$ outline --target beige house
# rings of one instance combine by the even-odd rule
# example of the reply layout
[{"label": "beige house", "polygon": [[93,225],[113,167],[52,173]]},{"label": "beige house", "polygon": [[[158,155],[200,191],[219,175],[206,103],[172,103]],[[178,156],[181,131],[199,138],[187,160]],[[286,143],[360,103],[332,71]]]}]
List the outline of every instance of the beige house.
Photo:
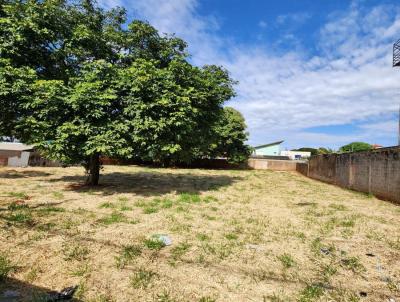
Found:
[{"label": "beige house", "polygon": [[28,166],[29,158],[32,151],[33,153],[33,146],[23,144],[23,143],[4,142],[0,142],[0,166],[23,167]]}]

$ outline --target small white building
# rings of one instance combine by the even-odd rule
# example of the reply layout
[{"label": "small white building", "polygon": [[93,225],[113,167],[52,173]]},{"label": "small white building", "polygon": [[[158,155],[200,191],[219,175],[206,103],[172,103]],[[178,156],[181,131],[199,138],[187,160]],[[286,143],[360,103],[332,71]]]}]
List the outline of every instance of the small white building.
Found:
[{"label": "small white building", "polygon": [[286,156],[290,158],[292,160],[301,160],[309,158],[311,156],[311,152],[299,151],[281,151],[280,155],[282,156]]},{"label": "small white building", "polygon": [[30,153],[33,152],[33,146],[22,144],[24,143],[4,142],[0,142],[0,165],[6,166],[17,167],[24,167],[28,166]]}]

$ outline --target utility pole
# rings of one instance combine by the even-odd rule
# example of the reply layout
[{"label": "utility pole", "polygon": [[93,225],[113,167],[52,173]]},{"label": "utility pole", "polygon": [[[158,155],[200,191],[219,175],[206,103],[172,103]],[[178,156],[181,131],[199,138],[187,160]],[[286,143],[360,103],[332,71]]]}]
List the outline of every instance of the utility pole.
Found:
[{"label": "utility pole", "polygon": [[[400,39],[395,43],[393,45],[393,67],[400,67]],[[400,146],[400,105],[399,107],[399,117],[398,134],[398,146]]]}]

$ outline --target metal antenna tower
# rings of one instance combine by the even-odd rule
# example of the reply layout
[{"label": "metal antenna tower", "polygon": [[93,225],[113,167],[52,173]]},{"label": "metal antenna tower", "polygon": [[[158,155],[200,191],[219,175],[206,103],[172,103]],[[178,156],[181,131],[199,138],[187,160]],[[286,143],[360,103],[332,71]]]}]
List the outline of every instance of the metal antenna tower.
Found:
[{"label": "metal antenna tower", "polygon": [[[400,38],[395,44],[394,42],[393,49],[393,67],[400,67]],[[399,117],[398,134],[398,144],[400,147],[400,106],[399,108]]]}]

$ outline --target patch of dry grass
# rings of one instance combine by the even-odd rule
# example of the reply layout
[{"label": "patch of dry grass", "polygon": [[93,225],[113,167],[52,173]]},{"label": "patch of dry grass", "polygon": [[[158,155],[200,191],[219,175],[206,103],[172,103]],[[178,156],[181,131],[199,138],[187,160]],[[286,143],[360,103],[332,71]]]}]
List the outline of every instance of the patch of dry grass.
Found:
[{"label": "patch of dry grass", "polygon": [[[0,271],[8,275],[0,286],[0,292],[7,288],[20,288],[26,301],[47,289],[54,290],[73,285],[79,285],[77,296],[79,301],[337,301],[383,301],[400,296],[400,212],[398,206],[361,194],[312,180],[295,173],[264,171],[230,171],[146,168],[131,166],[105,166],[99,187],[91,188],[80,185],[84,179],[83,170],[77,167],[65,168],[30,168],[22,169],[0,168],[0,255],[6,260],[0,261]],[[169,234],[173,245],[167,246],[153,240],[154,234]]]}]

